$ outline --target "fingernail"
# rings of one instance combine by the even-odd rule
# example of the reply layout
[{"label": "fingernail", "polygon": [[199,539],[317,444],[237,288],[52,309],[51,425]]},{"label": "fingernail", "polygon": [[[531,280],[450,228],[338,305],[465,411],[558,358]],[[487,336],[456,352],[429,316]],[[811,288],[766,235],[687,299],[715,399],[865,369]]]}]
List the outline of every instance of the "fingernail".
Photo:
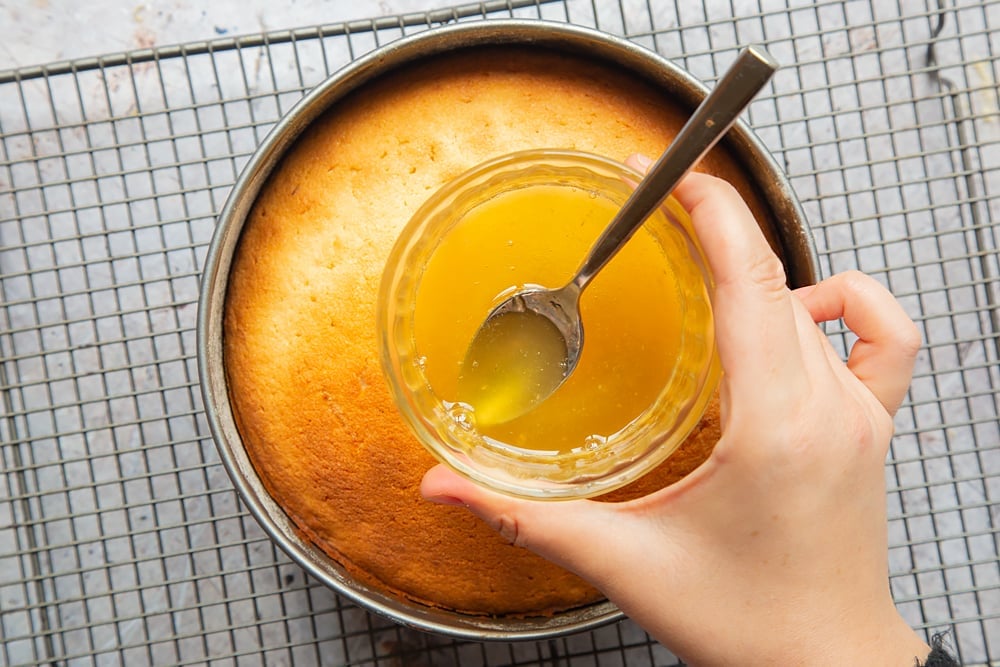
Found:
[{"label": "fingernail", "polygon": [[426,500],[437,504],[451,506],[466,506],[466,503],[462,499],[448,495],[435,495],[426,497]]},{"label": "fingernail", "polygon": [[636,162],[644,169],[648,169],[653,163],[653,159],[641,153],[637,153],[634,157]]},{"label": "fingernail", "polygon": [[495,521],[493,527],[507,543],[514,545],[518,545],[518,523],[512,518],[501,514]]}]

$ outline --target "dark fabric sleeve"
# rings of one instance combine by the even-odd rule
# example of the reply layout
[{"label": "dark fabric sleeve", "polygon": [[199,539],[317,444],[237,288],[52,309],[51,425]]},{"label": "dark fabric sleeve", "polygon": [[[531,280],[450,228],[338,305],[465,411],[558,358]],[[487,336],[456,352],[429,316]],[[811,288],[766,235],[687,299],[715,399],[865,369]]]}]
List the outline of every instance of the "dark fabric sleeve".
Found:
[{"label": "dark fabric sleeve", "polygon": [[954,658],[950,654],[944,647],[944,634],[936,634],[931,641],[932,650],[924,663],[916,662],[916,667],[961,667],[960,663]]}]

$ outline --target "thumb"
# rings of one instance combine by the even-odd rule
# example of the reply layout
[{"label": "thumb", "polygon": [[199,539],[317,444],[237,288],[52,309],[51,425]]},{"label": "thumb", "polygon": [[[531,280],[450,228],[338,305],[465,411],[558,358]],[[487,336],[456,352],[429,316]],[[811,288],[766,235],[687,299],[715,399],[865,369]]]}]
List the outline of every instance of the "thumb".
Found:
[{"label": "thumb", "polygon": [[624,538],[625,527],[617,504],[585,500],[563,501],[536,501],[517,498],[490,491],[459,475],[443,465],[438,465],[426,473],[421,484],[421,493],[428,501],[450,505],[464,505],[512,544],[526,548],[590,581],[599,588],[620,566],[624,554],[618,553],[622,545],[630,542]]}]

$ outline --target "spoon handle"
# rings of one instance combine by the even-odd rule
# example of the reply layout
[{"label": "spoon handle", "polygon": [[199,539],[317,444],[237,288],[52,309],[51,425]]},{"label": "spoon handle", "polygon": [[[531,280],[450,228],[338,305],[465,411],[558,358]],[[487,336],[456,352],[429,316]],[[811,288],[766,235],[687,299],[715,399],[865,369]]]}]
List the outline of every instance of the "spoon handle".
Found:
[{"label": "spoon handle", "polygon": [[722,137],[778,68],[777,62],[761,47],[751,46],[744,49],[682,128],[672,143],[651,168],[594,245],[571,283],[581,292],[594,276],[617,252],[649,216],[670,194],[683,177]]}]

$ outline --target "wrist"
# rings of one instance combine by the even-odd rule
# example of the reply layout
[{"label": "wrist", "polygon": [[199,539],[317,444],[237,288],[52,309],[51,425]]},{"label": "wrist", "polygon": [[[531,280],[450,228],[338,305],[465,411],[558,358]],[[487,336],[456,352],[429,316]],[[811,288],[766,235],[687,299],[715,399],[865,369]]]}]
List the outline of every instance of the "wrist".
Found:
[{"label": "wrist", "polygon": [[769,642],[761,643],[759,635],[741,637],[731,634],[726,642],[713,642],[704,636],[695,637],[696,633],[689,634],[679,641],[676,632],[656,632],[655,624],[651,625],[652,634],[689,664],[698,667],[722,667],[735,664],[751,666],[762,665],[800,665],[808,667],[840,667],[844,665],[876,665],[890,667],[957,667],[955,662],[930,662],[930,658],[938,659],[938,654],[931,655],[931,648],[904,620],[893,607],[890,614],[878,614],[862,611],[838,624],[828,617],[821,622],[800,624],[784,619],[768,624],[774,633]]},{"label": "wrist", "polygon": [[871,665],[909,667],[935,667],[926,663],[932,648],[905,622],[894,606],[881,613],[861,607],[838,623],[828,617],[823,626],[815,625],[811,631],[801,627],[798,637],[797,646],[791,646],[789,652],[769,664],[786,664],[807,665],[811,667],[838,667],[842,665]]},{"label": "wrist", "polygon": [[[832,656],[829,664],[843,664],[898,665],[902,667],[932,667],[926,662],[932,649],[905,621],[894,608],[885,620],[860,629],[854,634],[848,634],[842,637],[841,650],[840,655]],[[815,664],[828,664],[818,660]]]}]

